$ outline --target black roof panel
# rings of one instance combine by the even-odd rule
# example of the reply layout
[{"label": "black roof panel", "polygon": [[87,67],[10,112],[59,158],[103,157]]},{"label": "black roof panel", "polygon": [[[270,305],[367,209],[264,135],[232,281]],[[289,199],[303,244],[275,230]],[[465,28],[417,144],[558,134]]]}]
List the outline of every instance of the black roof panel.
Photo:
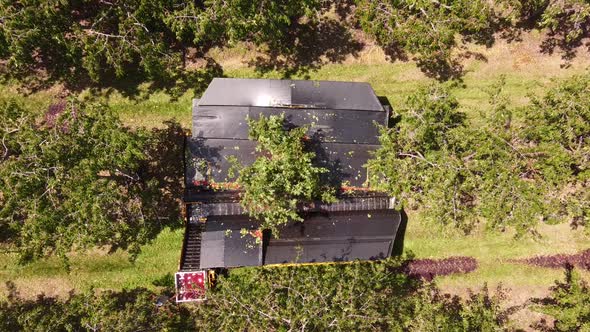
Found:
[{"label": "black roof panel", "polygon": [[378,144],[379,131],[376,124],[387,125],[387,112],[370,112],[343,110],[321,109],[309,109],[248,107],[228,106],[204,106],[196,108],[193,112],[193,137],[208,138],[248,139],[248,131],[247,118],[257,119],[262,115],[266,116],[283,114],[290,125],[297,126],[309,126],[308,136],[313,137],[320,141],[344,143]]},{"label": "black roof panel", "polygon": [[326,81],[255,79],[214,78],[199,101],[198,106],[214,105],[237,106],[284,107],[303,106],[301,107],[358,110],[383,111],[383,108],[373,90],[368,83]]},{"label": "black roof panel", "polygon": [[303,223],[295,222],[280,227],[280,236],[267,238],[262,245],[255,244],[255,238],[249,235],[244,236],[240,235],[240,229],[254,230],[258,224],[252,221],[246,215],[232,216],[211,216],[207,219],[202,235],[200,268],[238,267],[288,263],[304,263],[382,259],[390,256],[401,218],[399,212],[392,210],[371,210],[322,213],[310,213]]},{"label": "black roof panel", "polygon": [[262,265],[262,246],[256,243],[252,236],[243,236],[240,233],[241,229],[253,230],[258,228],[258,223],[249,220],[248,216],[217,216],[208,218],[201,236],[201,257],[200,263],[201,269],[220,267],[257,266]]},{"label": "black roof panel", "polygon": [[376,210],[372,211],[360,211],[334,212],[327,214],[313,214],[306,218],[303,223],[292,223],[282,227],[278,238],[271,237],[265,247],[264,264],[306,263],[329,262],[382,259],[390,256],[401,218],[399,212],[392,210]]},{"label": "black roof panel", "polygon": [[[188,188],[192,186],[194,181],[204,180],[219,182],[226,182],[232,180],[227,177],[230,166],[227,158],[234,155],[242,165],[250,165],[256,160],[255,152],[256,142],[247,140],[219,139],[208,139],[190,138],[187,145],[190,156],[187,160],[186,179]],[[362,187],[367,179],[367,169],[363,167],[371,156],[371,152],[377,149],[380,145],[330,143],[326,142],[318,146],[315,152],[320,164],[330,170],[330,175],[348,185]],[[199,160],[205,162],[206,166],[202,170],[198,168],[204,166]]]}]

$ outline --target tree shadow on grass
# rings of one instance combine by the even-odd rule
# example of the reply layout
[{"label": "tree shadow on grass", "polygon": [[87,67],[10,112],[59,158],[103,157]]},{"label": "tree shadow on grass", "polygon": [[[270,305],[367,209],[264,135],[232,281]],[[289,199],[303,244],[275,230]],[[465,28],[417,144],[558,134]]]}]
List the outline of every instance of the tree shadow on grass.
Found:
[{"label": "tree shadow on grass", "polygon": [[101,94],[108,96],[116,91],[127,98],[134,100],[142,100],[146,99],[155,92],[162,91],[170,95],[173,101],[188,91],[192,91],[194,95],[201,94],[207,87],[213,78],[224,76],[222,67],[214,60],[210,58],[203,58],[199,69],[184,70],[171,77],[164,77],[153,79],[148,78],[139,71],[130,69],[129,74],[122,78],[110,77],[105,77],[100,83],[88,82],[78,82],[75,84],[66,84],[66,88],[73,92],[78,92],[89,88],[93,94]]},{"label": "tree shadow on grass", "polygon": [[257,72],[262,74],[274,71],[281,73],[283,78],[289,78],[295,75],[302,75],[309,80],[309,71],[317,69],[329,62],[334,63],[340,63],[350,55],[356,56],[363,47],[363,43],[354,39],[349,29],[338,21],[331,19],[327,19],[316,23],[295,24],[287,36],[285,40],[277,41],[275,45],[270,45],[268,51],[263,55],[249,62],[249,66],[254,67]]},{"label": "tree shadow on grass", "polygon": [[[103,74],[99,83],[91,80],[84,71],[73,72],[52,70],[44,67],[42,63],[32,69],[32,73],[16,77],[20,81],[19,88],[20,92],[26,95],[49,89],[59,84],[63,85],[58,97],[62,97],[88,90],[94,95],[108,96],[116,92],[127,98],[134,100],[142,100],[146,99],[155,92],[162,91],[170,95],[173,101],[188,91],[192,91],[195,96],[204,91],[213,78],[224,76],[222,67],[214,60],[208,57],[202,57],[197,69],[185,69],[168,76],[154,77],[148,77],[139,67],[130,65],[125,70],[126,76],[118,77],[111,73]],[[10,83],[6,81],[2,83]]]},{"label": "tree shadow on grass", "polygon": [[[140,175],[144,182],[150,182],[155,183],[155,187],[158,191],[154,198],[151,208],[157,209],[157,214],[161,226],[160,230],[166,227],[170,227],[173,229],[180,228],[183,226],[181,213],[184,177],[183,161],[184,147],[184,142],[187,132],[176,120],[170,120],[163,123],[167,126],[163,129],[155,128],[151,130],[151,136],[145,152],[146,158],[141,166],[141,170]],[[153,234],[154,239],[158,234]]]},{"label": "tree shadow on grass", "polygon": [[576,58],[578,51],[584,48],[586,52],[590,52],[590,33],[586,32],[584,36],[568,39],[566,30],[551,31],[540,45],[541,53],[551,55],[557,52],[559,52],[563,61],[560,67],[563,68],[568,68],[572,65],[572,61]]},{"label": "tree shadow on grass", "polygon": [[[590,19],[576,21],[573,17],[582,17],[576,8],[566,8],[563,13],[556,15],[554,24],[551,28],[547,28],[547,32],[540,45],[540,53],[550,55],[560,53],[563,61],[560,67],[565,68],[569,67],[579,51],[590,51]],[[516,23],[510,23],[506,20],[503,21],[500,32],[500,37],[508,42],[521,42],[523,33],[542,28],[543,15],[548,9],[550,2],[536,2],[524,3]]]}]

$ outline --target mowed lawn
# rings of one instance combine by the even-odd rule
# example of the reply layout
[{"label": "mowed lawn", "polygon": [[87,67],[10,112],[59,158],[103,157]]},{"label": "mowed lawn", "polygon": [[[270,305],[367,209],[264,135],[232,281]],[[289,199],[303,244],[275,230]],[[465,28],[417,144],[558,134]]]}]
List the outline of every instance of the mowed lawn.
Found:
[{"label": "mowed lawn", "polygon": [[[435,280],[445,291],[462,294],[469,288],[479,288],[486,282],[492,287],[502,284],[511,290],[511,302],[521,303],[529,297],[546,294],[553,281],[562,277],[563,271],[524,266],[510,262],[510,259],[558,253],[573,253],[590,247],[589,238],[580,230],[571,230],[567,224],[552,226],[540,225],[541,239],[515,239],[511,233],[479,233],[467,236],[448,234],[444,235],[422,222],[418,214],[410,212],[404,245],[405,251],[419,258],[440,258],[459,255],[476,257],[479,268],[471,274],[440,277]],[[175,272],[177,268],[182,241],[182,230],[165,230],[150,244],[144,247],[136,262],[129,262],[127,255],[120,252],[110,255],[100,250],[71,257],[71,271],[67,272],[58,259],[48,259],[22,266],[18,265],[15,253],[0,252],[0,282],[14,281],[23,295],[30,296],[40,293],[65,295],[70,289],[83,290],[93,287],[99,289],[118,289],[128,287],[154,287],[153,282]],[[582,72],[589,62],[576,63],[568,69],[560,69],[560,62],[548,57],[543,61],[523,55],[516,56],[509,61],[503,57],[512,53],[508,46],[507,50],[487,51],[488,61],[471,61],[466,64],[467,75],[453,90],[463,109],[476,124],[478,118],[489,109],[487,90],[504,75],[506,82],[504,93],[514,107],[527,104],[531,94],[540,94],[563,78]],[[369,63],[351,61],[344,64],[330,64],[311,74],[309,78],[317,80],[360,81],[371,83],[378,95],[387,97],[394,109],[400,107],[404,99],[421,85],[431,83],[412,63],[388,63],[381,61]],[[166,120],[174,118],[186,127],[190,128],[192,91],[175,99],[163,92],[147,93],[147,87],[139,87],[140,94],[131,98],[114,90],[94,92],[84,91],[78,98],[103,102],[116,111],[124,123],[130,126],[158,127]],[[51,90],[23,95],[13,86],[2,86],[0,90],[2,98],[13,98],[40,112],[59,99],[57,92]],[[226,67],[225,76],[248,78],[260,77],[253,69],[242,66]],[[281,77],[274,72],[263,77]]]},{"label": "mowed lawn", "polygon": [[[31,297],[43,292],[48,295],[66,295],[70,290],[83,291],[91,288],[102,289],[116,289],[140,287],[154,288],[154,281],[165,279],[167,274],[173,274],[178,270],[179,257],[182,244],[183,230],[174,230],[166,229],[150,244],[143,247],[142,252],[135,262],[130,262],[127,254],[122,252],[108,254],[104,251],[97,250],[81,255],[70,255],[71,266],[69,272],[65,269],[62,261],[56,258],[47,259],[24,265],[18,265],[16,253],[0,253],[0,281],[11,281],[15,283],[21,295]],[[5,296],[5,288],[1,294]]]}]

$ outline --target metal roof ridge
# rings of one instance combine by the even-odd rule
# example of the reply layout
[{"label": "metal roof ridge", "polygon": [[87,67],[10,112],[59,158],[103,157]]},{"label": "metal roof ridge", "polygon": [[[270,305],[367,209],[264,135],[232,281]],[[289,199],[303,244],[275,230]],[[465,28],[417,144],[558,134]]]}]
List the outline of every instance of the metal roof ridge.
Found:
[{"label": "metal roof ridge", "polygon": [[370,86],[370,82],[361,81],[363,82],[353,81],[347,81],[329,80],[297,79],[287,79],[265,78],[251,78],[229,77],[215,77],[211,80],[241,80],[264,81],[281,81],[304,82],[316,82],[337,83],[360,84],[365,84]]}]

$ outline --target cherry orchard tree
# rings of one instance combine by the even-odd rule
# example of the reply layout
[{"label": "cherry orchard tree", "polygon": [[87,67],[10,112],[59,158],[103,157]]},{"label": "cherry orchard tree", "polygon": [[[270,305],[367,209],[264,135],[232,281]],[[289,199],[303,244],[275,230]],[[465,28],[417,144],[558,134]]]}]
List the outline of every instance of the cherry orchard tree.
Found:
[{"label": "cherry orchard tree", "polygon": [[447,0],[439,1],[433,0],[403,1],[381,0],[377,1],[367,0],[358,0],[356,14],[362,28],[365,32],[374,38],[390,57],[392,61],[403,60],[412,57],[425,73],[440,80],[446,80],[460,76],[462,69],[458,58],[456,54],[459,47],[456,36],[460,35],[466,41],[472,41],[482,44],[490,45],[493,41],[493,33],[495,28],[496,16],[489,2],[481,0],[472,1],[466,0]]},{"label": "cherry orchard tree", "polygon": [[0,225],[2,241],[16,247],[22,262],[55,254],[67,260],[66,256],[70,251],[105,246],[112,252],[118,249],[127,250],[133,259],[139,252],[140,246],[155,237],[162,228],[179,220],[160,214],[161,193],[157,179],[146,171],[148,156],[144,153],[153,142],[149,134],[142,130],[131,131],[123,126],[111,111],[98,105],[86,105],[64,104],[56,106],[47,113],[44,119],[40,119],[13,102],[6,102],[0,105],[0,117],[4,120],[0,126],[1,147],[0,180]]}]

